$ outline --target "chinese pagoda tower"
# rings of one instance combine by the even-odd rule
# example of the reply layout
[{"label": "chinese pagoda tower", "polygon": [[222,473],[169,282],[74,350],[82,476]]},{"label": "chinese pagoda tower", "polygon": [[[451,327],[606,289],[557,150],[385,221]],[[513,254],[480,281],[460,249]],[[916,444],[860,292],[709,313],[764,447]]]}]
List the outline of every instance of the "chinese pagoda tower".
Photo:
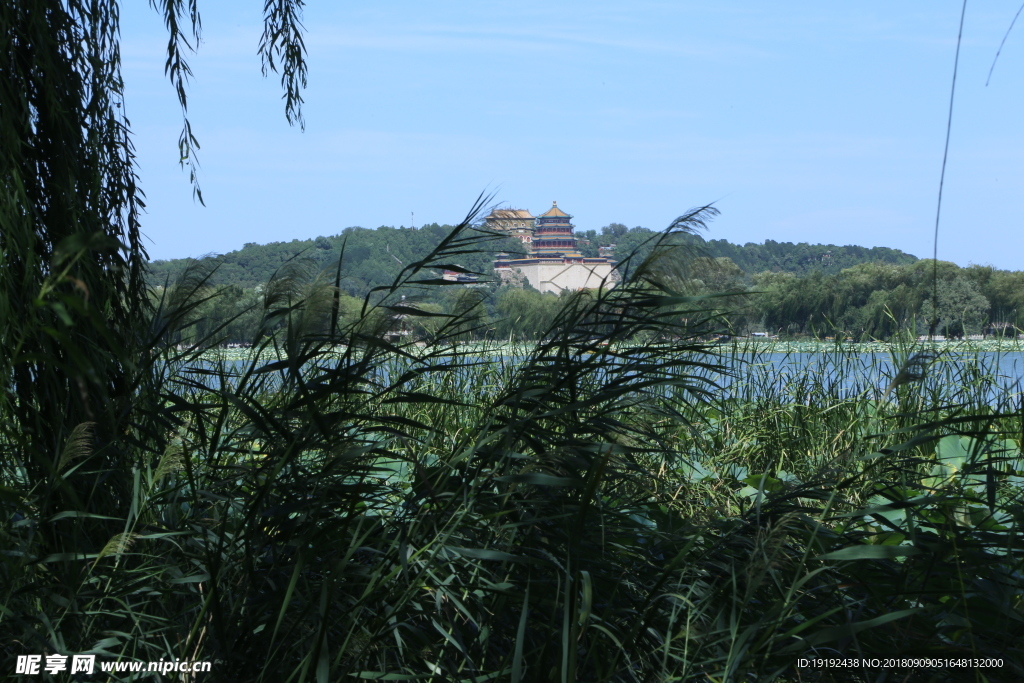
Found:
[{"label": "chinese pagoda tower", "polygon": [[[518,236],[529,252],[521,258],[499,253],[494,263],[495,272],[505,281],[514,270],[520,272],[533,287],[542,292],[559,293],[563,291],[612,287],[616,279],[614,271],[615,261],[604,257],[591,258],[579,253],[570,214],[566,213],[553,202],[552,207],[546,212],[534,218],[526,210],[514,209],[494,210],[484,221],[488,228]],[[528,221],[530,228],[523,228]]]}]

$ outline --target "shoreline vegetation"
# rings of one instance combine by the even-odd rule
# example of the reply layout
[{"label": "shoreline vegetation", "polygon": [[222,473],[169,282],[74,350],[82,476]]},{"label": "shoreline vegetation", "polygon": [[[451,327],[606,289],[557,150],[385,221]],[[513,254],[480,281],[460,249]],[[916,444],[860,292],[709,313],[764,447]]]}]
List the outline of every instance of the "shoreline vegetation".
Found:
[{"label": "shoreline vegetation", "polygon": [[[815,353],[843,349],[868,352],[886,352],[910,346],[923,350],[931,348],[948,352],[964,353],[979,352],[1024,352],[1024,339],[1011,338],[978,340],[917,340],[908,342],[877,340],[861,342],[852,341],[774,340],[751,338],[732,338],[722,341],[712,338],[700,338],[700,342],[708,344],[709,348],[724,348],[735,349],[741,353],[751,352],[772,354],[783,353]],[[506,342],[484,340],[480,341],[456,341],[443,348],[496,355],[520,355],[535,347],[540,341]],[[212,358],[222,356],[229,359],[240,359],[253,349],[252,345],[217,346],[205,349],[204,353]],[[436,352],[437,348],[424,341],[416,341],[402,347],[407,350],[418,349]],[[332,353],[343,354],[348,347],[340,345],[332,348]],[[668,351],[672,348],[671,341],[665,341],[664,346]],[[187,346],[182,343],[179,350],[186,350]],[[266,348],[263,353],[271,352]]]},{"label": "shoreline vegetation", "polygon": [[[735,245],[689,233],[672,237],[685,255],[686,279],[677,283],[682,292],[715,300],[721,310],[724,330],[740,338],[752,333],[797,340],[848,338],[858,341],[906,336],[927,336],[931,320],[938,317],[933,337],[986,338],[1016,335],[1024,324],[1024,273],[974,265],[965,268],[943,261],[934,270],[930,262],[891,249],[781,243]],[[339,309],[350,319],[357,315],[366,297],[386,290],[405,265],[416,262],[453,230],[451,226],[429,225],[418,230],[385,228],[374,230],[352,228],[331,238],[262,245],[253,244],[220,257],[149,262],[145,276],[157,295],[186,270],[204,270],[207,292],[219,294],[196,309],[196,332],[201,335],[218,328],[226,343],[243,343],[253,338],[266,289],[277,279],[301,277],[308,283],[339,277]],[[476,338],[533,340],[550,327],[559,306],[559,295],[504,283],[491,267],[496,252],[515,253],[523,248],[513,236],[478,231],[489,246],[458,257],[456,266],[467,271],[472,282],[428,289],[408,289],[408,305],[432,313],[450,313],[471,291],[478,300]],[[614,223],[597,231],[580,231],[583,252],[610,253],[625,263],[643,262],[660,233],[640,226],[630,229]],[[428,319],[413,319],[412,333],[427,339],[433,330]],[[629,276],[628,264],[617,266],[618,276]]]}]

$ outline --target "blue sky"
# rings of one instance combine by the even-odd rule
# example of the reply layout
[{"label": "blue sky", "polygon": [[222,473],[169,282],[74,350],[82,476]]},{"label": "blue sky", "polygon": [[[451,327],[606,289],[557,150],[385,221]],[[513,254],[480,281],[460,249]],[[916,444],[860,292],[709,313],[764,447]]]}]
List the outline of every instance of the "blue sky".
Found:
[{"label": "blue sky", "polygon": [[[200,180],[207,207],[193,203],[188,177],[176,163],[181,116],[163,70],[166,38],[159,15],[138,0],[122,7],[123,55],[127,100],[148,207],[143,226],[153,259],[231,251],[248,242],[286,241],[335,234],[348,226],[402,225],[458,222],[481,191],[496,192],[496,201],[540,213],[556,199],[582,230],[617,222],[659,229],[692,206],[713,202],[723,212],[705,236],[738,242],[799,241],[896,247],[923,257],[930,256],[960,5],[957,1],[890,3],[633,1],[345,2],[311,1],[304,15],[310,69],[305,133],[285,122],[278,78],[262,78],[256,50],[262,30],[262,1],[200,0],[204,40],[191,60],[190,117],[200,144]],[[943,203],[939,259],[1024,270],[1024,16],[1010,35],[987,88],[988,68],[1021,0],[968,3]]]}]

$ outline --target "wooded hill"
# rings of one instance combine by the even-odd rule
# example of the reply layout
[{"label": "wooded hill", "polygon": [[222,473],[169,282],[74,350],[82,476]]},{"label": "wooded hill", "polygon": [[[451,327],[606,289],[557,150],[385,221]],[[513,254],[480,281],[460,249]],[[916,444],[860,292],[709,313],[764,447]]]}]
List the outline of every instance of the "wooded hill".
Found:
[{"label": "wooded hill", "polygon": [[[736,294],[713,302],[727,314],[728,328],[734,333],[765,331],[791,337],[841,334],[859,339],[887,338],[900,331],[921,335],[933,316],[932,295],[938,293],[938,333],[951,336],[1012,331],[1024,322],[1024,272],[1001,271],[985,266],[962,268],[953,263],[925,261],[892,248],[781,243],[769,240],[762,244],[735,245],[725,240],[704,240],[697,236],[682,236],[701,258],[691,259],[685,287],[694,294]],[[353,227],[336,236],[261,245],[251,243],[232,253],[204,260],[203,265],[216,268],[207,284],[220,291],[198,310],[194,331],[200,337],[217,329],[225,342],[248,342],[256,335],[266,285],[277,272],[302,270],[299,282],[313,283],[318,272],[327,284],[333,283],[338,260],[342,256],[341,297],[338,308],[341,318],[357,318],[364,297],[374,288],[391,285],[402,268],[424,257],[452,230],[451,226],[433,224],[417,229],[382,227],[375,230]],[[458,265],[481,274],[482,287],[471,290],[479,326],[474,335],[535,339],[548,334],[560,308],[557,296],[494,283],[491,263],[496,252],[523,252],[517,238],[492,237],[481,243],[479,252],[461,255]],[[642,260],[652,245],[653,230],[610,223],[599,231],[577,231],[582,253],[596,256],[600,247],[615,245],[614,256],[628,276],[627,255],[635,252],[634,264]],[[410,304],[432,313],[449,313],[466,305],[465,286],[408,290]],[[185,270],[187,260],[152,261],[148,276],[155,293]],[[416,335],[430,336],[429,323],[435,319],[417,321]]]},{"label": "wooded hill", "polygon": [[[241,249],[216,257],[219,265],[209,283],[217,285],[233,285],[246,289],[265,284],[284,264],[297,258],[325,268],[335,265],[344,248],[342,288],[352,296],[361,297],[374,287],[390,284],[403,266],[422,258],[450,232],[453,227],[434,223],[415,229],[383,226],[374,230],[357,227],[347,228],[338,235],[265,244],[247,243]],[[728,258],[743,271],[744,281],[749,285],[753,275],[764,271],[785,272],[801,276],[816,272],[835,274],[846,268],[865,263],[909,264],[918,260],[915,256],[890,248],[779,242],[767,240],[763,243],[732,244],[726,240],[705,240],[697,236],[691,242],[713,258]],[[628,228],[623,224],[613,223],[599,230],[577,231],[580,251],[586,256],[596,257],[600,247],[615,245],[614,258],[621,259],[650,240],[655,231],[641,227]],[[500,251],[521,252],[522,248],[516,239],[495,240],[485,247],[491,252],[468,255],[461,265],[489,277],[494,254]],[[186,259],[152,261],[149,265],[149,283],[155,287],[172,281],[185,266]]]}]

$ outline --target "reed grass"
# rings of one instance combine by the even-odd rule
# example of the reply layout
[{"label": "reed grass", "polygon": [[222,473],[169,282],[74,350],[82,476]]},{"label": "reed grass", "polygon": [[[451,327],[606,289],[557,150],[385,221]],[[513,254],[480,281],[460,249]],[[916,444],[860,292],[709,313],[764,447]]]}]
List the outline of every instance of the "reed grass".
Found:
[{"label": "reed grass", "polygon": [[[1021,534],[1024,467],[1019,389],[999,374],[999,356],[941,353],[926,345],[896,344],[867,357],[858,345],[803,347],[714,345],[701,341],[718,322],[706,300],[679,293],[660,247],[618,288],[572,296],[546,338],[528,345],[462,341],[472,316],[448,316],[430,344],[386,342],[384,333],[399,315],[416,315],[395,294],[464,250],[478,248],[468,219],[437,251],[403,273],[394,287],[368,298],[362,319],[341,330],[323,324],[324,284],[295,275],[264,306],[265,334],[248,350],[213,351],[214,337],[181,350],[181,328],[203,293],[203,273],[185,273],[176,295],[155,310],[147,354],[118,460],[101,457],[86,422],[75,428],[43,477],[30,475],[9,430],[3,434],[0,640],[7,651],[86,652],[121,659],[209,658],[217,681],[593,681],[886,680],[879,671],[816,672],[795,667],[799,657],[920,655],[1001,658],[1002,669],[900,670],[898,680],[1017,680],[1024,674]],[[101,507],[55,492],[110,478],[128,482],[125,497]],[[698,209],[672,229],[686,232],[703,217]]]}]

